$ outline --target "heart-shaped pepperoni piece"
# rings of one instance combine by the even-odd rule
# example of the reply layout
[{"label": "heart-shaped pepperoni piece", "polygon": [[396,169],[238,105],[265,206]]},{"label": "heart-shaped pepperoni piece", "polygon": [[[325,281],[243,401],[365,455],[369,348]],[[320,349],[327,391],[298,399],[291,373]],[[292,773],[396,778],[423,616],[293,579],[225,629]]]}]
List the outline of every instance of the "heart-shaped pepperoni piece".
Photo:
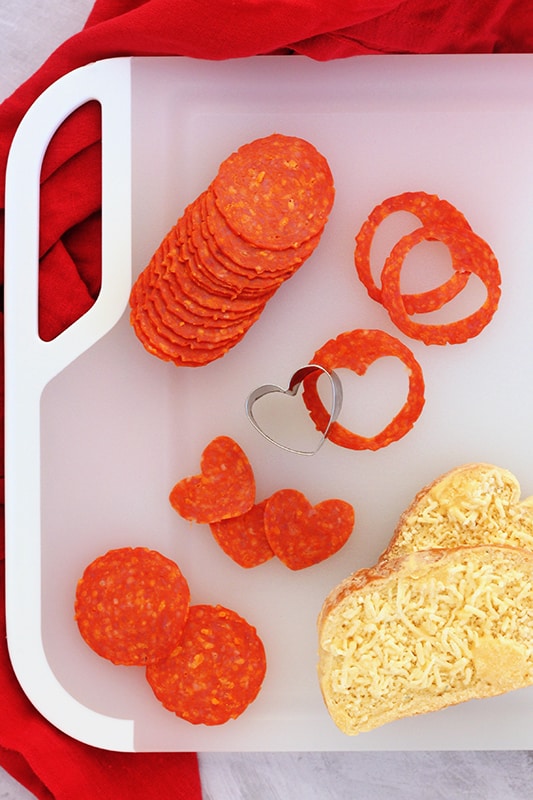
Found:
[{"label": "heart-shaped pepperoni piece", "polygon": [[256,487],[252,468],[245,453],[234,440],[226,436],[219,436],[212,440],[203,451],[200,464],[201,473],[181,479],[171,490],[169,498],[171,504],[178,514],[189,521],[206,524],[241,515],[250,510],[254,503]]},{"label": "heart-shaped pepperoni piece", "polygon": [[240,516],[211,523],[210,528],[214,538],[224,552],[238,564],[245,568],[255,567],[273,558],[274,553],[266,537],[264,525],[264,512],[267,500],[257,503],[247,512]]},{"label": "heart-shaped pepperoni piece", "polygon": [[348,503],[339,499],[327,499],[313,506],[301,492],[293,489],[282,489],[271,496],[266,505],[264,519],[266,536],[275,554],[290,569],[299,570],[321,562],[337,552],[347,542],[354,528],[355,518],[354,508]]}]

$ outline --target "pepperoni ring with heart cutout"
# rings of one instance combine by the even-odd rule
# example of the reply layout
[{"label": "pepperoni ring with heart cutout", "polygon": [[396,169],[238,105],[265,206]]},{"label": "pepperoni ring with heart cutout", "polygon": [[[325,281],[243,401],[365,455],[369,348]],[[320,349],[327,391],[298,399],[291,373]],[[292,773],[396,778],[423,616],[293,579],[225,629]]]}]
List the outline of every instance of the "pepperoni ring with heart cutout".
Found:
[{"label": "pepperoni ring with heart cutout", "polygon": [[[410,349],[396,338],[381,330],[357,329],[350,332],[346,332],[329,341],[313,355],[312,361],[329,370],[347,368],[362,376],[370,365],[380,357],[391,356],[399,358],[406,365],[409,375],[409,383],[408,396],[403,406],[395,417],[381,432],[371,437],[365,437],[349,430],[337,421],[331,423],[327,436],[330,441],[345,448],[356,450],[378,450],[401,438],[409,432],[420,415],[425,401],[425,386],[422,370]],[[319,373],[312,373],[304,380],[303,400],[317,429],[324,432],[330,418],[330,414],[321,401],[317,386]]]}]

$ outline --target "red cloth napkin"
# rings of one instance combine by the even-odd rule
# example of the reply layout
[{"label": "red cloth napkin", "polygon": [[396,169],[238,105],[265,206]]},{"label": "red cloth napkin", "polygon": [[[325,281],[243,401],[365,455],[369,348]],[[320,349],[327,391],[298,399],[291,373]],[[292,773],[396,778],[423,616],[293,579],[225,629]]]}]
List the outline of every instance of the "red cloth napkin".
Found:
[{"label": "red cloth napkin", "polygon": [[[56,50],[37,73],[0,106],[0,263],[3,283],[3,203],[6,160],[13,134],[28,107],[48,85],[65,73],[94,60],[125,55],[179,55],[207,59],[223,59],[273,53],[299,53],[320,60],[368,54],[395,53],[533,52],[533,18],[530,0],[380,0],[156,0],[97,0],[83,30]],[[195,754],[117,754],[86,746],[59,732],[38,714],[20,690],[9,663],[3,631],[0,652],[0,695],[3,707],[0,719],[0,763],[39,798],[90,800],[97,797],[129,800],[168,797],[196,800],[202,796]],[[44,339],[53,338],[92,305],[100,283],[100,146],[99,113],[96,105],[89,105],[70,117],[53,139],[43,165],[41,202],[40,331]],[[0,554],[3,566],[3,525]]]}]

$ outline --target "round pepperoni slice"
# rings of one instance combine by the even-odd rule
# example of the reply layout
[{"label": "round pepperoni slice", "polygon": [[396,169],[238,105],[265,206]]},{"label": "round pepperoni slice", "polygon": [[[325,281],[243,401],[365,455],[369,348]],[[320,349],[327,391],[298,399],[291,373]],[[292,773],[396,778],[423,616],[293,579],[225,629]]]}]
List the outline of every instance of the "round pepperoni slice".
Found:
[{"label": "round pepperoni slice", "polygon": [[248,314],[252,314],[263,307],[268,298],[235,298],[230,302],[228,298],[212,297],[211,293],[201,288],[193,280],[189,270],[188,262],[169,255],[168,259],[159,268],[155,267],[155,281],[154,286],[165,282],[164,295],[171,306],[177,305],[184,308],[196,318],[202,318],[202,324],[207,325],[213,322],[238,321]]},{"label": "round pepperoni slice", "polygon": [[146,670],[146,678],[155,695],[165,708],[190,723],[211,726],[223,724],[240,716],[256,698],[261,688],[266,672],[266,656],[264,646],[255,628],[235,612],[222,606],[202,604],[191,606],[181,640],[170,657],[148,666]]},{"label": "round pepperoni slice", "polygon": [[[329,341],[314,354],[311,363],[319,364],[330,371],[344,368],[352,370],[359,375],[364,375],[368,367],[380,357],[391,356],[399,358],[407,368],[409,376],[408,396],[402,408],[390,423],[379,433],[372,437],[365,437],[349,430],[336,421],[331,424],[327,434],[327,439],[340,446],[355,450],[378,450],[403,437],[411,429],[421,413],[425,400],[425,386],[421,367],[410,350],[396,338],[380,330],[359,329],[340,334],[337,338]],[[317,384],[320,373],[316,372],[309,375],[304,381],[303,399],[316,428],[322,432],[326,430],[331,414],[324,406],[319,396]]]},{"label": "round pepperoni slice", "polygon": [[75,600],[75,618],[82,637],[97,654],[119,665],[145,665],[166,657],[174,650],[182,635],[189,609],[190,594],[188,585],[177,564],[156,551],[141,547],[112,549],[88,565],[77,584]]},{"label": "round pepperoni slice", "polygon": [[[357,273],[371,298],[383,304],[382,289],[375,283],[371,267],[371,248],[377,228],[392,213],[402,211],[411,213],[419,219],[423,226],[430,225],[434,230],[440,227],[462,231],[471,231],[471,227],[463,214],[447,201],[421,191],[416,192],[407,192],[388,198],[374,208],[356,236],[356,245],[354,253],[354,260]],[[442,285],[426,292],[402,295],[402,300],[408,314],[431,312],[440,308],[459,294],[468,282],[469,274],[464,265],[460,270],[457,265],[452,276]]]},{"label": "round pepperoni slice", "polygon": [[[491,249],[483,239],[470,231],[465,236],[454,230],[426,226],[403,237],[395,246],[387,259],[382,272],[383,287],[382,291],[383,303],[395,325],[408,336],[423,341],[426,345],[434,344],[439,345],[463,343],[479,334],[491,320],[498,307],[501,291],[501,278],[497,260]],[[461,264],[481,279],[487,290],[486,298],[481,307],[465,318],[446,324],[430,324],[417,322],[409,317],[399,288],[401,271],[406,255],[417,243],[428,239],[439,239],[450,249],[454,264]]]},{"label": "round pepperoni slice", "polygon": [[166,334],[161,332],[161,323],[155,321],[148,311],[148,306],[145,302],[142,306],[137,306],[131,316],[132,324],[139,339],[147,351],[164,361],[172,362],[177,366],[185,366],[194,367],[206,364],[225,353],[227,349],[219,351],[192,350],[186,346],[171,342]]},{"label": "round pepperoni slice", "polygon": [[223,328],[239,319],[242,315],[237,315],[230,312],[222,312],[217,315],[195,313],[194,309],[186,307],[183,296],[176,289],[175,282],[170,271],[168,273],[162,265],[153,269],[153,277],[151,283],[151,287],[158,290],[161,296],[162,301],[166,304],[168,308],[173,310],[183,319],[194,326]]},{"label": "round pepperoni slice", "polygon": [[249,328],[258,318],[263,309],[259,309],[254,315],[250,314],[238,321],[230,322],[223,326],[196,325],[189,322],[181,313],[181,306],[168,306],[160,291],[156,290],[149,296],[157,314],[168,330],[168,335],[171,340],[175,339],[190,345],[191,349],[202,348],[216,348],[222,344],[233,342],[237,339],[242,338]]},{"label": "round pepperoni slice", "polygon": [[210,315],[214,315],[231,311],[236,315],[246,314],[257,309],[258,305],[263,305],[271,295],[266,295],[259,298],[253,297],[246,297],[241,293],[233,297],[222,297],[199,283],[198,276],[194,274],[193,265],[187,260],[179,263],[176,267],[174,274],[177,288],[183,293],[185,297],[195,305],[203,307],[208,310]]},{"label": "round pepperoni slice", "polygon": [[217,206],[230,227],[237,235],[258,247],[280,250],[298,246],[322,230],[327,220],[334,201],[333,179],[327,160],[308,142],[300,138],[275,133],[242,146],[222,163],[212,185]]},{"label": "round pepperoni slice", "polygon": [[160,333],[147,311],[146,302],[146,297],[142,303],[138,302],[133,306],[130,315],[130,322],[139,340],[147,351],[151,354],[165,361],[175,361],[174,355],[165,350],[166,339]]},{"label": "round pepperoni slice", "polygon": [[289,275],[298,269],[305,260],[311,256],[320,241],[322,230],[302,243],[297,249],[292,247],[280,250],[258,247],[248,242],[231,229],[217,207],[212,189],[208,189],[203,196],[204,212],[207,229],[205,235],[208,245],[221,258],[225,258],[229,268],[233,269],[237,274],[246,276],[261,277],[265,280],[275,278],[279,275]]}]

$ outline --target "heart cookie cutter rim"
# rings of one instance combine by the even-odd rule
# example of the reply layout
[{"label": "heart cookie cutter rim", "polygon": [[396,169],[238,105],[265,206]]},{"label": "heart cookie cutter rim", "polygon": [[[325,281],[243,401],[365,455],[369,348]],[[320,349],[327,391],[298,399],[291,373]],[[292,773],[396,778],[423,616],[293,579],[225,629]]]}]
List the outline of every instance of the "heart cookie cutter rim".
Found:
[{"label": "heart cookie cutter rim", "polygon": [[[276,384],[266,384],[258,387],[249,394],[245,403],[246,414],[253,427],[267,440],[281,449],[298,455],[311,456],[318,452],[326,440],[330,427],[337,419],[341,410],[343,397],[342,384],[339,377],[333,370],[329,370],[318,364],[309,364],[296,370],[292,375],[286,389]],[[265,432],[258,423],[253,412],[253,406],[259,399],[268,394],[279,393],[293,397],[295,397],[305,378],[317,371],[323,373],[329,378],[331,390],[331,410],[328,422],[316,447],[312,450],[304,450],[293,448],[278,441]]]}]

